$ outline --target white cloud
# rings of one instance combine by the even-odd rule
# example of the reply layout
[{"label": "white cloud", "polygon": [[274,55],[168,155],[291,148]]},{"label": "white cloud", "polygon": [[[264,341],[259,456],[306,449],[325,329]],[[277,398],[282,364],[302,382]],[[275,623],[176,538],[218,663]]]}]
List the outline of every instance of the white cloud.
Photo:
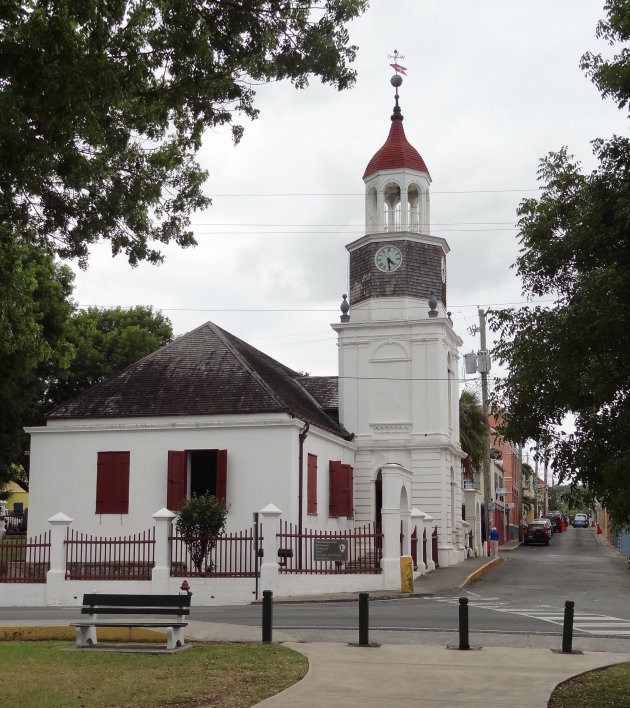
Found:
[{"label": "white cloud", "polygon": [[[179,335],[210,319],[292,367],[316,373],[336,373],[336,345],[329,323],[338,321],[341,294],[347,291],[347,244],[363,233],[363,173],[368,160],[387,138],[393,101],[388,55],[397,48],[409,73],[400,91],[407,137],[423,156],[432,175],[432,232],[444,236],[452,247],[448,259],[448,299],[457,331],[464,340],[463,352],[478,348],[478,339],[465,330],[478,321],[476,308],[521,301],[520,284],[510,267],[518,252],[515,227],[518,202],[536,188],[537,163],[543,155],[566,144],[591,169],[590,139],[627,129],[625,116],[609,101],[604,101],[579,69],[579,57],[587,50],[605,47],[594,35],[596,22],[604,15],[600,3],[589,0],[531,0],[527,3],[486,0],[476,4],[457,0],[373,0],[365,16],[350,25],[351,38],[360,48],[356,88],[340,93],[315,81],[301,92],[286,83],[258,88],[259,120],[247,124],[243,141],[234,148],[227,128],[208,132],[200,158],[210,173],[207,188],[214,206],[194,217],[199,247],[185,250],[168,247],[165,265],[129,268],[123,258],[111,259],[108,246],[95,248],[88,272],[78,274],[75,298],[82,306],[150,304],[166,313]],[[305,196],[260,196],[261,194],[301,194]]]}]

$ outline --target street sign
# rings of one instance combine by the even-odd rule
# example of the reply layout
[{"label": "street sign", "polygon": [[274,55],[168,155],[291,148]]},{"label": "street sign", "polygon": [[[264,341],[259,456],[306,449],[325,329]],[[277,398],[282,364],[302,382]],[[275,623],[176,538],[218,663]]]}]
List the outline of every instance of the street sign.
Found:
[{"label": "street sign", "polygon": [[515,507],[515,503],[513,502],[509,502],[505,504],[505,508],[509,510],[514,509]]},{"label": "street sign", "polygon": [[348,544],[346,539],[315,538],[314,541],[314,561],[348,561]]}]

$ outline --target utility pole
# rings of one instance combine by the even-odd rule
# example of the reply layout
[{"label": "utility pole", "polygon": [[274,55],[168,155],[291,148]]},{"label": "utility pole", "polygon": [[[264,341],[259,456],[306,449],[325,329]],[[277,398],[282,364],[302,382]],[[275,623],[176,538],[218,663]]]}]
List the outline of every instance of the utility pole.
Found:
[{"label": "utility pole", "polygon": [[541,514],[538,512],[540,511],[539,504],[538,476],[538,448],[536,449],[535,464],[535,475],[534,486],[535,492],[534,496],[535,506],[535,518],[540,518]]},{"label": "utility pole", "polygon": [[518,444],[518,465],[519,487],[518,521],[519,535],[519,540],[521,536],[522,521],[523,517],[523,471],[522,466],[523,462],[522,453],[522,444]]},{"label": "utility pole", "polygon": [[488,429],[488,449],[486,457],[483,467],[484,491],[485,521],[485,527],[486,537],[484,540],[486,549],[488,541],[491,525],[490,524],[490,492],[491,488],[490,481],[490,442],[488,400],[488,383],[489,357],[487,356],[486,333],[486,312],[480,307],[478,311],[479,317],[480,347],[481,349],[480,354],[484,354],[484,359],[488,359],[479,368],[481,376],[482,390],[482,410],[485,422]]},{"label": "utility pole", "polygon": [[549,457],[547,451],[545,451],[544,466],[544,512],[543,516],[547,516],[548,512],[548,463]]}]

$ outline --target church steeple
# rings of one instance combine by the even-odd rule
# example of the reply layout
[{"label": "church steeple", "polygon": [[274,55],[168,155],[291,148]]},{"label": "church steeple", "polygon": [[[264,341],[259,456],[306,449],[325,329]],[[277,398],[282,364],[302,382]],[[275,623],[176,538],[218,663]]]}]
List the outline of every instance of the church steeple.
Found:
[{"label": "church steeple", "polygon": [[365,186],[365,235],[347,246],[350,256],[350,283],[349,302],[357,318],[361,316],[357,309],[380,311],[384,297],[388,299],[389,317],[394,319],[407,317],[406,310],[397,304],[412,302],[426,313],[426,302],[433,293],[442,306],[446,307],[446,254],[449,249],[445,239],[430,235],[430,174],[422,156],[407,139],[403,125],[403,117],[398,90],[403,81],[401,75],[405,70],[397,62],[392,65],[396,73],[390,80],[395,89],[395,103],[387,140],[369,161],[363,175]]},{"label": "church steeple", "polygon": [[365,184],[366,206],[365,215],[366,233],[379,233],[397,231],[411,231],[415,233],[428,233],[430,228],[429,195],[429,187],[431,179],[427,166],[419,152],[407,141],[403,125],[404,118],[399,103],[398,89],[402,84],[402,78],[397,70],[401,68],[396,62],[397,72],[390,81],[395,88],[395,102],[389,134],[385,143],[373,156],[366,167],[363,177]]}]

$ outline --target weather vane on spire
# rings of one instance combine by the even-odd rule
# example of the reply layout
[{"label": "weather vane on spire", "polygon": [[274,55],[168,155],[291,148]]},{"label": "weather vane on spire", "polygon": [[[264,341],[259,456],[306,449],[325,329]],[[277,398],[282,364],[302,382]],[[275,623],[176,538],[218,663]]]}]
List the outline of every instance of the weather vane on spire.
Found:
[{"label": "weather vane on spire", "polygon": [[402,59],[406,58],[402,55],[399,55],[397,50],[394,50],[394,55],[388,55],[388,58],[394,60],[394,63],[389,65],[395,70],[396,74],[401,74],[406,76],[407,69],[403,66],[398,63],[398,59]]},{"label": "weather vane on spire", "polygon": [[389,65],[397,72],[391,77],[390,82],[395,89],[395,104],[394,113],[391,120],[402,119],[402,115],[399,106],[399,99],[398,88],[402,85],[403,81],[401,74],[406,76],[407,68],[398,63],[398,59],[404,59],[404,55],[399,55],[398,51],[394,49],[394,54],[387,57],[395,61]]}]

